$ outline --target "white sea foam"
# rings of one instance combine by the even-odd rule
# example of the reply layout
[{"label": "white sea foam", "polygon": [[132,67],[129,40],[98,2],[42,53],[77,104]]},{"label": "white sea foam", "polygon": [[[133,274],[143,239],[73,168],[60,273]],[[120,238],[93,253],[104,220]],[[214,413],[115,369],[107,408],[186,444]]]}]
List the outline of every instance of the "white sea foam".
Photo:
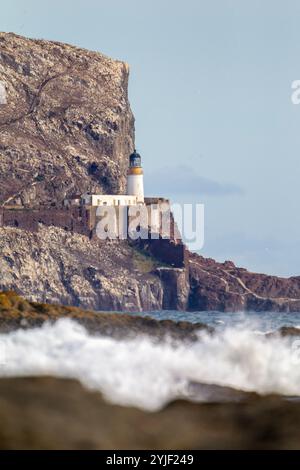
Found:
[{"label": "white sea foam", "polygon": [[187,396],[189,381],[229,386],[242,390],[256,391],[263,394],[273,392],[292,395],[300,395],[300,360],[295,359],[295,351],[292,347],[290,339],[277,337],[267,338],[243,328],[227,328],[214,335],[199,332],[199,340],[193,343],[173,345],[167,341],[155,343],[148,337],[142,336],[132,340],[118,340],[104,336],[92,336],[81,326],[72,320],[62,319],[53,325],[47,324],[32,330],[20,330],[0,335],[0,341],[5,352],[5,361],[0,364],[0,376],[50,375],[77,378],[87,387],[99,390],[112,402],[140,407],[151,410],[157,409],[176,397]]}]

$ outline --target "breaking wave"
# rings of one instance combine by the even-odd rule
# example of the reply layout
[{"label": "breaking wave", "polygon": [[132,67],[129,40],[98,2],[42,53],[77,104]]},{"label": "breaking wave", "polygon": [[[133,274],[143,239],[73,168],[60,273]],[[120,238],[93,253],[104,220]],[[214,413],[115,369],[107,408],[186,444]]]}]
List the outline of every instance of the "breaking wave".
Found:
[{"label": "breaking wave", "polygon": [[[0,376],[51,375],[61,377],[77,378],[86,387],[101,391],[109,401],[125,405],[131,405],[150,410],[160,409],[168,402],[179,397],[189,398],[189,383],[213,384],[232,387],[238,390],[255,391],[261,394],[276,393],[287,395],[300,395],[300,359],[297,339],[283,338],[276,335],[268,338],[251,330],[240,327],[229,327],[212,335],[199,331],[199,339],[191,343],[179,343],[175,345],[169,341],[155,342],[148,337],[142,335],[130,340],[120,340],[104,336],[91,336],[85,329],[73,320],[62,319],[53,324],[45,324],[40,328],[28,330],[20,330],[0,335],[0,343],[2,354],[0,358]],[[207,400],[207,393],[197,395],[197,401]]]}]

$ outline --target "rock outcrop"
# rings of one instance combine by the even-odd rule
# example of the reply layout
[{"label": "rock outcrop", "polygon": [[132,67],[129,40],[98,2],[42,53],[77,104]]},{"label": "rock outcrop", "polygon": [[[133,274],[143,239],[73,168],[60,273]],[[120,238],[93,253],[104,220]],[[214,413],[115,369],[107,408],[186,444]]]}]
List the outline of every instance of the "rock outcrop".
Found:
[{"label": "rock outcrop", "polygon": [[150,336],[153,340],[158,341],[165,338],[190,342],[198,339],[198,331],[204,330],[210,333],[214,332],[213,328],[201,323],[193,323],[181,321],[177,322],[170,320],[158,320],[145,316],[134,315],[83,310],[77,307],[31,302],[21,297],[14,292],[9,291],[7,292],[0,292],[0,333],[5,333],[20,329],[29,329],[39,327],[46,322],[55,322],[60,319],[65,318],[74,320],[82,325],[91,335],[96,335],[100,334],[106,336],[113,337],[117,339],[132,338],[142,335]]}]

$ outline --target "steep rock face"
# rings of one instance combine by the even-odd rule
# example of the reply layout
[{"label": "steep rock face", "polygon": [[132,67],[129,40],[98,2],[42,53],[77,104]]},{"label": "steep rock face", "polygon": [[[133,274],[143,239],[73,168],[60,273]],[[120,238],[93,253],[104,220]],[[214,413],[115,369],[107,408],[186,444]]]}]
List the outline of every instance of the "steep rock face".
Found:
[{"label": "steep rock face", "polygon": [[156,267],[155,261],[132,248],[127,243],[109,242],[98,244],[79,234],[71,234],[59,228],[53,227],[48,228],[41,226],[37,233],[11,228],[0,229],[0,270],[1,274],[0,285],[0,290],[14,290],[31,300],[44,302],[59,303],[97,310],[121,310],[125,311],[158,310],[162,308],[163,298],[163,285],[158,276],[154,274]]},{"label": "steep rock face", "polygon": [[94,310],[140,311],[166,309],[173,310],[266,311],[282,311],[287,312],[300,311],[300,278],[296,277],[287,279],[253,273],[241,268],[237,268],[232,262],[218,263],[211,259],[204,258],[196,254],[189,253],[188,268],[169,268],[163,265],[155,258],[124,241],[98,242],[89,240],[86,236],[70,233],[58,227],[47,227],[40,225],[38,232],[34,233],[15,228],[0,228],[0,290],[14,290],[32,301],[71,305]]},{"label": "steep rock face", "polygon": [[175,268],[171,269],[163,267],[159,267],[156,271],[162,283],[163,289],[162,308],[175,310],[177,309],[182,310],[186,310],[188,307],[189,287],[189,282],[186,268]]},{"label": "steep rock face", "polygon": [[127,97],[128,67],[125,63],[111,59],[99,53],[85,50],[68,45],[49,41],[28,39],[9,33],[0,33],[0,81],[6,86],[7,104],[0,106],[0,203],[18,204],[30,207],[41,205],[60,204],[66,194],[89,191],[104,193],[124,192],[125,178],[128,156],[134,145],[134,121]]}]

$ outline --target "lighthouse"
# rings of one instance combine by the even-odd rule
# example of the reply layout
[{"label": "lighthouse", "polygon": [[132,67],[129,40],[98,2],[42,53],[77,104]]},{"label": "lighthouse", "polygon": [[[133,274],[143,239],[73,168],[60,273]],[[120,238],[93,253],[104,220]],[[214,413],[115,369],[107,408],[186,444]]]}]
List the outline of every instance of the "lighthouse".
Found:
[{"label": "lighthouse", "polygon": [[141,156],[135,151],[130,155],[129,160],[129,166],[127,174],[127,195],[132,195],[137,197],[137,203],[144,203],[144,193],[143,174],[143,170],[141,164]]}]

